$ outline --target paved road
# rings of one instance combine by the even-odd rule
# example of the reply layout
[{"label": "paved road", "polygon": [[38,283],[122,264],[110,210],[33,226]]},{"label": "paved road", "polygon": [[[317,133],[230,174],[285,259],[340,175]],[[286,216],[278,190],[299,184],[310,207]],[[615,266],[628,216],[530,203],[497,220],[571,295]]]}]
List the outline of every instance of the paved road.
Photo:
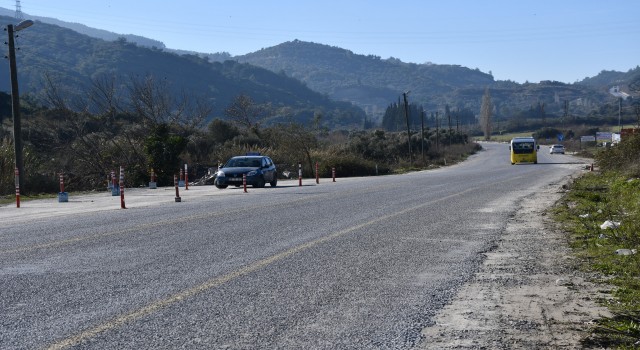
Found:
[{"label": "paved road", "polygon": [[108,349],[354,349],[408,349],[420,342],[420,332],[472,274],[504,229],[515,202],[549,183],[556,182],[582,168],[570,156],[541,154],[539,165],[510,165],[506,144],[484,144],[485,150],[462,164],[442,169],[395,176],[327,180],[298,187],[296,181],[282,181],[277,188],[249,189],[249,194],[234,188],[221,191],[210,186],[181,191],[182,203],[175,203],[172,189],[125,191],[128,210],[119,209],[119,198],[102,194],[70,198],[71,204],[51,201],[23,202],[22,207],[0,206],[0,348],[5,349]]}]

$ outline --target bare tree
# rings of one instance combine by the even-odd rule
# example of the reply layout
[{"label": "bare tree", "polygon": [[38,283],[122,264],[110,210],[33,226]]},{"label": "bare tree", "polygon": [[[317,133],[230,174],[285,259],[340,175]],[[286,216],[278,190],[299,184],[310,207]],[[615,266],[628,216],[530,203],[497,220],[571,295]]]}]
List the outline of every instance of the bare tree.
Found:
[{"label": "bare tree", "polygon": [[172,100],[165,80],[158,81],[152,76],[147,76],[144,78],[131,77],[129,89],[131,107],[134,113],[153,125],[167,122],[171,120],[171,112]]},{"label": "bare tree", "polygon": [[491,118],[493,114],[493,105],[488,87],[487,87],[482,98],[482,101],[480,115],[480,126],[483,131],[485,140],[490,140],[491,136],[492,128],[492,120]]},{"label": "bare tree", "polygon": [[170,113],[169,122],[175,125],[179,125],[188,128],[200,128],[204,122],[209,116],[214,108],[204,96],[196,96],[188,94],[183,90],[179,99],[174,100],[174,105]]},{"label": "bare tree", "polygon": [[206,99],[205,97],[196,97],[194,102],[191,104],[189,104],[189,109],[188,113],[189,117],[187,121],[185,121],[186,125],[193,128],[199,128],[203,125],[204,121],[208,119],[209,115],[212,113],[213,107]]},{"label": "bare tree", "polygon": [[235,98],[231,104],[225,109],[225,114],[237,125],[246,129],[254,128],[260,121],[269,116],[271,110],[270,106],[257,104],[252,100],[250,96],[242,94]]},{"label": "bare tree", "polygon": [[120,101],[118,97],[116,86],[115,77],[112,75],[101,75],[91,79],[91,86],[88,97],[92,104],[93,109],[107,116],[112,119],[114,118],[117,111],[121,108],[119,104]]},{"label": "bare tree", "polygon": [[43,90],[44,94],[44,99],[47,104],[54,109],[61,110],[69,110],[68,104],[67,100],[63,96],[64,92],[60,90],[59,86],[49,72],[45,72],[43,76],[44,82],[44,86]]}]

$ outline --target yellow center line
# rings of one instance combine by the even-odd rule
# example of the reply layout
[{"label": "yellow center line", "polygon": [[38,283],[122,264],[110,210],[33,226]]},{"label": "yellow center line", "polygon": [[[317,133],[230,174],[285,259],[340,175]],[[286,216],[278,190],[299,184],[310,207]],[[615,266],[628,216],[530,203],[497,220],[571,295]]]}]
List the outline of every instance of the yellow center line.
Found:
[{"label": "yellow center line", "polygon": [[275,255],[268,257],[226,274],[212,279],[204,283],[172,295],[164,299],[157,301],[139,309],[123,315],[84,331],[74,336],[59,341],[46,348],[49,350],[58,350],[77,345],[102,333],[121,326],[128,322],[137,320],[169,306],[208,290],[218,287],[237,278],[244,276],[261,269],[274,263],[321,244],[346,235],[360,229],[389,219],[433,204],[438,202],[462,195],[473,190],[473,188],[434,200],[404,209],[395,213],[382,216],[300,245]]}]

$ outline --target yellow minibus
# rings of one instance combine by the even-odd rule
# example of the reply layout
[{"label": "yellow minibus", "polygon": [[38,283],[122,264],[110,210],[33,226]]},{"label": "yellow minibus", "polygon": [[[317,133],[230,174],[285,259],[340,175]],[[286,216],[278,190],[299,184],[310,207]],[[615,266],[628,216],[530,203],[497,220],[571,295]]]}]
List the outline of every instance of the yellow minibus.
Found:
[{"label": "yellow minibus", "polygon": [[511,140],[509,148],[510,148],[510,156],[511,164],[522,163],[532,163],[537,164],[537,151],[539,150],[539,146],[533,137],[516,137]]}]

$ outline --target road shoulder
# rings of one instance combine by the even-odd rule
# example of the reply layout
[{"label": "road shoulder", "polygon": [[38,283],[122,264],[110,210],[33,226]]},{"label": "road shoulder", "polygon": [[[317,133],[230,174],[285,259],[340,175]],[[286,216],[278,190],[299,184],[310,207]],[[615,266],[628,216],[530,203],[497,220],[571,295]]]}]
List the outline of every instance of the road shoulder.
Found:
[{"label": "road shoulder", "polygon": [[486,258],[480,269],[458,293],[454,300],[434,318],[435,325],[424,329],[422,333],[423,339],[417,348],[424,349],[507,349],[518,348],[535,349],[558,348],[575,349],[584,348],[579,342],[589,336],[590,324],[597,318],[610,315],[607,309],[596,304],[597,299],[607,297],[604,287],[592,283],[589,275],[576,269],[566,236],[547,215],[546,211],[559,200],[562,194],[562,184],[552,184],[532,196],[526,198],[514,216],[510,218],[505,231],[492,250],[486,253]]}]

